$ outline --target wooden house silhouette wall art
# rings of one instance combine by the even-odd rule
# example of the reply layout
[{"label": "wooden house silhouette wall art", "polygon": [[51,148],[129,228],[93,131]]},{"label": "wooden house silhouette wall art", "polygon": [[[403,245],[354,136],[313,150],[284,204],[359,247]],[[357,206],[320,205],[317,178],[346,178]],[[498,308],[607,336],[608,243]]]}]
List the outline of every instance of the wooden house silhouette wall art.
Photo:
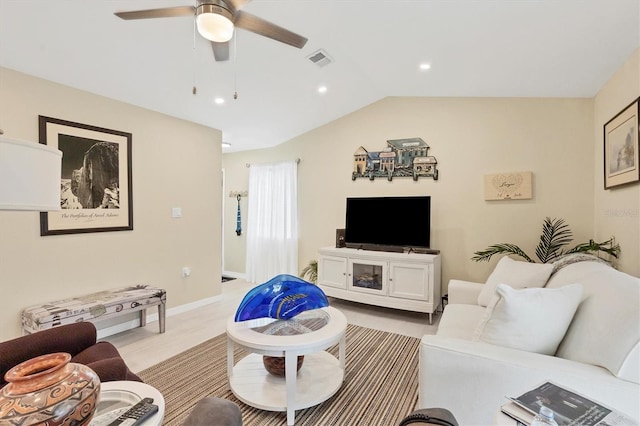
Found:
[{"label": "wooden house silhouette wall art", "polygon": [[376,177],[385,177],[390,181],[395,177],[412,177],[415,182],[420,177],[431,177],[438,181],[437,159],[433,156],[428,155],[429,145],[420,138],[409,138],[407,139],[387,140],[387,146],[383,151],[373,152],[368,151],[362,146],[358,148],[354,154],[354,168],[352,174],[352,180],[359,178],[368,178],[373,181]]}]

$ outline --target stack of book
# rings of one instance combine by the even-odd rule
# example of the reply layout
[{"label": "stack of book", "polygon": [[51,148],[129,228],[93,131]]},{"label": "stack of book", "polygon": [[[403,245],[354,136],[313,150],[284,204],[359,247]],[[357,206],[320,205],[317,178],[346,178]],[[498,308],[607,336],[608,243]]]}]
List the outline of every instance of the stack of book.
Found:
[{"label": "stack of book", "polygon": [[571,390],[550,382],[546,382],[516,398],[507,397],[510,401],[501,407],[502,412],[518,422],[518,424],[530,425],[534,417],[539,411],[541,406],[545,406],[553,411],[555,420],[559,426],[629,426],[638,425],[638,420],[634,420],[625,414],[607,407]]}]

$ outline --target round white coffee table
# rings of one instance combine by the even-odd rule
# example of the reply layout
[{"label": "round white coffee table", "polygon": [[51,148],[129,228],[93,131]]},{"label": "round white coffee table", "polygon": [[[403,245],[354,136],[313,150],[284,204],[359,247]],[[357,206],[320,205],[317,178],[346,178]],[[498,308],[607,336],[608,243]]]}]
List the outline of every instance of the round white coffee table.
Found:
[{"label": "round white coffee table", "polygon": [[88,426],[100,426],[107,425],[117,418],[119,414],[127,410],[144,398],[149,397],[153,398],[153,404],[158,405],[158,410],[154,415],[143,422],[143,426],[158,426],[162,425],[165,409],[165,403],[162,394],[155,388],[145,383],[134,381],[113,381],[101,383],[100,401],[97,410]]},{"label": "round white coffee table", "polygon": [[[236,397],[251,406],[268,411],[287,411],[287,425],[293,425],[295,420],[295,410],[311,407],[324,401],[336,393],[343,382],[345,366],[345,335],[347,322],[344,314],[331,306],[312,311],[307,311],[287,321],[277,321],[266,326],[267,330],[248,327],[246,323],[234,321],[232,316],[227,322],[227,365],[230,388]],[[324,323],[314,330],[302,330],[302,334],[276,335],[267,333],[292,324],[301,329],[296,323],[291,323],[311,312],[323,318]],[[284,357],[285,363],[286,378],[273,375],[267,372],[263,364],[262,355]],[[251,353],[234,365],[234,350],[236,344]],[[339,359],[324,350],[337,343],[339,344]],[[298,355],[304,355],[303,365],[296,375],[297,359]]]}]

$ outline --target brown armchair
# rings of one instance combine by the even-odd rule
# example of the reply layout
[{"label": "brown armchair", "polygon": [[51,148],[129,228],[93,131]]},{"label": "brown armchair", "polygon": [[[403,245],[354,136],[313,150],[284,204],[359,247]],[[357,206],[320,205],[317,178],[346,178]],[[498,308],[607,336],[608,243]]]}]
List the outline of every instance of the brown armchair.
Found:
[{"label": "brown armchair", "polygon": [[[8,370],[25,361],[44,354],[59,352],[66,352],[72,355],[71,361],[86,365],[95,371],[102,382],[124,380],[143,381],[136,375],[130,371],[117,350],[110,342],[97,342],[97,334],[95,326],[89,322],[80,322],[56,327],[0,343],[0,388],[5,386],[4,376]],[[239,407],[233,402],[218,398],[208,397],[200,401],[194,408],[186,420],[184,426],[216,425],[237,426],[242,426],[242,417]]]},{"label": "brown armchair", "polygon": [[41,355],[57,352],[66,352],[72,355],[71,362],[87,365],[96,372],[102,382],[122,380],[142,381],[137,375],[130,371],[115,346],[107,342],[97,342],[97,334],[95,326],[89,322],[81,322],[72,324],[60,326],[0,343],[0,388],[5,386],[4,376],[8,370],[22,362]]}]

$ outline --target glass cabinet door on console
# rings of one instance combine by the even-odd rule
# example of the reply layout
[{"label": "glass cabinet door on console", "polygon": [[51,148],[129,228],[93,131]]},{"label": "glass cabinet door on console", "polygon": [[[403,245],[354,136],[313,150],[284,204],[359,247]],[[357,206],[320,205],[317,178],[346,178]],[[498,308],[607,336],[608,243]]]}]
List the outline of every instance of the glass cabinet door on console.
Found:
[{"label": "glass cabinet door on console", "polygon": [[377,294],[387,294],[386,284],[387,262],[371,260],[355,260],[349,259],[348,285],[351,290]]},{"label": "glass cabinet door on console", "polygon": [[345,289],[347,288],[347,260],[345,257],[321,256],[319,260],[318,271],[319,273],[318,278],[318,282],[328,286]]}]

